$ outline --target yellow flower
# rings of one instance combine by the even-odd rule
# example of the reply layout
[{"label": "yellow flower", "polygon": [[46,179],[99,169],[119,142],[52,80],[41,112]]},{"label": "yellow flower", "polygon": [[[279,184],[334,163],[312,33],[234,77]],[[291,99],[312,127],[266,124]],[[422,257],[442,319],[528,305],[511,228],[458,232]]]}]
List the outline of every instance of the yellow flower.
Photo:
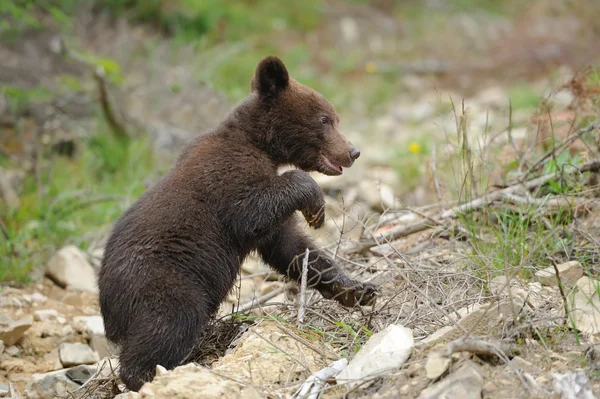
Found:
[{"label": "yellow flower", "polygon": [[409,152],[415,154],[417,154],[421,152],[421,146],[419,143],[415,142],[410,142],[408,148]]},{"label": "yellow flower", "polygon": [[368,62],[365,66],[365,71],[368,73],[372,74],[376,72],[377,72],[377,68],[376,64],[372,62]]}]

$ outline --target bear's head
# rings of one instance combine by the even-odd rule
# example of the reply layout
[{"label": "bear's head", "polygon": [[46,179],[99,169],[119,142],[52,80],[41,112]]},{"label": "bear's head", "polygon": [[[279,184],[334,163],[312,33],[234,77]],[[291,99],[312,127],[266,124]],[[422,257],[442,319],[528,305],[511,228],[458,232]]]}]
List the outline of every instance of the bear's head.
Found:
[{"label": "bear's head", "polygon": [[271,56],[261,60],[257,67],[251,85],[253,95],[251,96],[257,107],[254,112],[257,129],[256,138],[276,162],[282,164],[291,164],[305,171],[316,171],[328,175],[341,175],[344,167],[350,167],[360,154],[359,150],[352,145],[339,130],[339,117],[333,107],[321,94],[290,77],[284,64],[279,58]]}]

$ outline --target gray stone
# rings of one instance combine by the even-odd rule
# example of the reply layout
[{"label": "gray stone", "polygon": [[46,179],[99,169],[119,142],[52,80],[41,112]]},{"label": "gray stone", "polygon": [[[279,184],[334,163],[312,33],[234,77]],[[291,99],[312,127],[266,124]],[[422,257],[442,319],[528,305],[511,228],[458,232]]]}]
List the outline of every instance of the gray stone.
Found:
[{"label": "gray stone", "polygon": [[119,348],[107,340],[105,334],[103,321],[102,317],[98,315],[99,316],[79,316],[74,318],[74,322],[81,324],[84,329],[88,334],[90,338],[90,345],[93,350],[98,353],[100,358],[110,357],[119,353]]},{"label": "gray stone", "polygon": [[66,374],[66,369],[42,374],[34,374],[27,384],[25,391],[26,396],[30,399],[41,399],[65,397],[70,393],[74,391],[80,387],[80,385],[71,380]]},{"label": "gray stone", "polygon": [[4,384],[0,383],[0,397],[7,397],[9,394],[9,386],[6,384]]},{"label": "gray stone", "polygon": [[59,354],[60,360],[63,366],[66,367],[74,366],[84,364],[91,364],[96,363],[99,359],[98,354],[93,351],[88,345],[80,343],[62,343],[59,348]]},{"label": "gray stone", "polygon": [[0,342],[0,354],[1,356],[4,351],[4,343],[1,339]]},{"label": "gray stone", "polygon": [[67,376],[71,379],[79,384],[83,384],[92,377],[97,370],[97,368],[95,365],[89,366],[91,365],[81,365],[74,367],[67,370],[66,371]]},{"label": "gray stone", "polygon": [[23,336],[26,331],[32,326],[33,322],[33,316],[25,316],[18,320],[14,321],[7,316],[3,315],[1,316],[5,316],[0,321],[0,338],[6,346],[11,346],[18,342]]},{"label": "gray stone", "polygon": [[[578,279],[580,279],[583,275],[584,270],[582,265],[577,261],[569,261],[556,266],[557,267],[562,284],[567,287],[572,287]],[[548,286],[557,287],[558,283],[556,277],[556,272],[554,266],[551,266],[539,271],[535,273],[535,279],[543,285]]]},{"label": "gray stone", "polygon": [[11,356],[17,356],[20,352],[19,348],[17,346],[13,345],[6,348],[5,347],[5,352]]},{"label": "gray stone", "polygon": [[448,399],[452,398],[467,399],[480,399],[483,386],[483,378],[472,363],[468,362],[456,371],[444,379],[432,386],[422,391],[417,399]]},{"label": "gray stone", "polygon": [[96,282],[96,276],[95,271],[86,258],[85,254],[75,246],[70,245],[61,249],[48,261],[47,274],[52,280],[62,287],[67,287],[83,291],[94,293],[98,293],[98,288]]}]

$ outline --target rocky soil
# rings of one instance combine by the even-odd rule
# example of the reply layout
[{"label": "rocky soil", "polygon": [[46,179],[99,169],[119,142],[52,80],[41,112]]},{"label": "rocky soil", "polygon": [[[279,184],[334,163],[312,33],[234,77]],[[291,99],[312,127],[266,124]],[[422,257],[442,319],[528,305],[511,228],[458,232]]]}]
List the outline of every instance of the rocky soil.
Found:
[{"label": "rocky soil", "polygon": [[[413,73],[402,78],[407,92],[400,93],[373,117],[341,111],[349,138],[361,149],[361,159],[341,177],[314,176],[327,194],[327,220],[323,230],[309,232],[356,278],[378,284],[382,292],[375,306],[346,310],[309,290],[305,309],[300,310],[300,291],[253,257],[245,261],[235,287],[199,349],[197,361],[168,371],[157,365],[157,377],[136,393],[127,391],[118,379],[118,350],[106,341],[98,306],[96,276],[107,231],[93,232],[95,245],[84,251],[72,245],[54,249],[47,263],[34,271],[30,285],[2,285],[0,293],[0,397],[27,398],[318,398],[533,398],[590,399],[600,396],[600,277],[599,262],[600,225],[597,184],[591,177],[583,183],[582,195],[568,198],[522,189],[505,170],[507,165],[527,158],[527,148],[545,152],[550,129],[559,143],[568,142],[558,154],[583,154],[584,162],[598,159],[598,145],[568,139],[575,116],[598,117],[589,97],[577,89],[574,69],[563,68],[530,84],[546,98],[552,123],[534,109],[508,111],[509,93],[498,81],[478,86],[471,94],[436,89],[432,81]],[[196,129],[211,126],[230,106],[207,86],[189,84],[176,97],[169,93],[172,82],[193,81],[190,70],[162,63],[170,43],[160,43],[151,60],[134,61],[126,56],[139,48],[141,32],[119,23],[106,41],[106,27],[99,23],[82,36],[87,47],[122,62],[125,80],[116,96],[133,123],[145,123],[157,153],[170,160]],[[453,160],[463,159],[465,147],[473,149],[475,167],[489,179],[460,201],[482,200],[470,209],[482,219],[495,212],[529,204],[545,223],[562,209],[576,215],[569,226],[558,226],[573,238],[550,255],[554,266],[540,265],[537,260],[494,268],[490,253],[476,252],[475,240],[493,243],[484,249],[491,252],[496,241],[488,225],[474,228],[458,216],[456,190],[471,171]],[[92,124],[84,100],[49,123],[52,133],[77,131]],[[0,170],[0,197],[17,208],[23,170]],[[51,47],[52,37],[29,37],[28,48]],[[32,51],[20,55],[54,60],[54,55]],[[345,18],[338,28],[352,37],[351,23]],[[18,50],[2,47],[0,54],[14,57]],[[464,96],[464,109],[452,108],[449,97],[459,104]],[[148,76],[165,77],[145,85]],[[598,125],[591,124],[591,132],[598,138]],[[498,197],[483,194],[507,189]],[[400,162],[420,154],[417,162]],[[534,244],[543,241],[543,234],[533,237]],[[543,226],[548,235],[558,227]],[[463,125],[464,140],[457,136]]]}]

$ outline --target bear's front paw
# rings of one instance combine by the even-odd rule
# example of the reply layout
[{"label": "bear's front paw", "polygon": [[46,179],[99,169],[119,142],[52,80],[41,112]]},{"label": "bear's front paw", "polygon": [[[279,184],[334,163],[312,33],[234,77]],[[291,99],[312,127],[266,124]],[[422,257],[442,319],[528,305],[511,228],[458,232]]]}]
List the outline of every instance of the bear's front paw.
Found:
[{"label": "bear's front paw", "polygon": [[337,301],[342,305],[346,307],[355,307],[356,305],[367,306],[373,305],[379,292],[378,288],[374,284],[361,282],[354,280],[348,280],[342,283],[335,283],[327,289],[320,292],[326,299],[333,299]]},{"label": "bear's front paw", "polygon": [[325,214],[324,207],[322,207],[315,213],[312,211],[305,210],[301,212],[303,213],[305,219],[311,228],[318,229],[323,225],[325,218]]}]

